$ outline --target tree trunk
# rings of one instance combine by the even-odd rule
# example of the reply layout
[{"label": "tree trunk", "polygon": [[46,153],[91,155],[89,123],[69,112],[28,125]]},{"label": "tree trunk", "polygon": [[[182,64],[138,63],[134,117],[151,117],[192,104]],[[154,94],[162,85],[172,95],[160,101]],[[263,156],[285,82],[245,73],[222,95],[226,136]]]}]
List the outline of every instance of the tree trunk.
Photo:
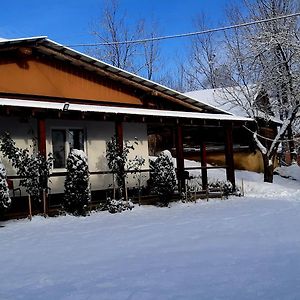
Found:
[{"label": "tree trunk", "polygon": [[267,155],[263,155],[264,173],[264,182],[274,183],[273,182],[273,169],[274,171],[273,163],[273,159],[268,157]]},{"label": "tree trunk", "polygon": [[295,144],[293,140],[293,134],[291,125],[290,123],[287,129],[288,141],[289,139],[288,143],[289,147],[290,159],[290,163],[293,163],[295,160],[296,159],[295,154]]}]

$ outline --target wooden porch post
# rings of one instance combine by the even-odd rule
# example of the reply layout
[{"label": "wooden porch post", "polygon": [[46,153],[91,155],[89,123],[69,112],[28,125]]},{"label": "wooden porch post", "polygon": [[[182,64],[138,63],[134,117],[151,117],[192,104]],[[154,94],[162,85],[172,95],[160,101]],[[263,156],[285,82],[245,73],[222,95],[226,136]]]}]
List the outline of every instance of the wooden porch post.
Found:
[{"label": "wooden porch post", "polygon": [[233,148],[233,142],[232,127],[232,123],[225,125],[225,156],[226,168],[226,172],[227,180],[231,182],[234,190],[235,190],[235,178],[234,167]]},{"label": "wooden porch post", "polygon": [[38,150],[40,154],[46,158],[46,128],[45,119],[43,118],[39,118],[37,119],[38,125]]},{"label": "wooden porch post", "polygon": [[183,139],[182,126],[178,124],[176,128],[176,153],[177,171],[178,187],[179,193],[183,192],[185,189],[184,167],[184,160],[183,143]]},{"label": "wooden porch post", "polygon": [[115,123],[115,128],[116,140],[117,146],[118,146],[120,151],[124,150],[123,149],[123,125],[121,121],[119,120],[118,119]]},{"label": "wooden porch post", "polygon": [[[47,156],[46,149],[46,123],[44,118],[39,118],[37,119],[37,123],[38,131],[37,129],[38,135],[38,150],[39,154],[43,156],[46,160]],[[43,207],[42,210],[45,216],[48,214],[49,206],[47,195],[48,191],[47,192],[48,184],[47,179],[45,178],[40,177],[40,183],[42,187],[43,191],[42,196]]]},{"label": "wooden porch post", "polygon": [[207,168],[207,160],[206,149],[206,145],[202,140],[201,145],[201,167],[202,184],[202,188],[203,190],[207,189],[208,185],[208,180],[207,171],[206,166]]},{"label": "wooden porch post", "polygon": [[[123,151],[123,124],[121,120],[119,119],[117,119],[115,123],[115,127],[116,143],[118,148],[118,152],[121,154]],[[122,186],[120,187],[121,193],[121,197],[125,197],[125,177],[124,180],[122,182]],[[121,172],[125,171],[124,170],[124,165],[122,165],[121,168],[122,168]]]}]

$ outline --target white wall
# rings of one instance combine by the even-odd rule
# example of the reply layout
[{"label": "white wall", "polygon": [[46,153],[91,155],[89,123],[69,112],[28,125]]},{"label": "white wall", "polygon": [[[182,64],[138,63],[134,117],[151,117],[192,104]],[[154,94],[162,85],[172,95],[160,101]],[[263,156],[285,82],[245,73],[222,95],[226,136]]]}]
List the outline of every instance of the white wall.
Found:
[{"label": "white wall", "polygon": [[[47,134],[47,146],[46,144],[47,153],[52,152],[51,135],[51,129],[60,128],[83,128],[86,134],[85,150],[87,154],[89,167],[90,172],[104,171],[108,171],[106,156],[106,142],[111,139],[115,132],[115,126],[113,122],[93,121],[83,121],[49,120],[46,122]],[[133,143],[136,137],[139,142],[135,147],[135,149],[129,154],[129,158],[133,159],[137,155],[142,155],[146,160],[144,167],[144,169],[149,169],[148,155],[148,151],[147,128],[146,124],[134,123],[124,123],[124,140],[128,140]],[[112,180],[112,176],[110,173],[105,175],[91,175],[90,178],[91,186],[92,190],[95,190],[111,188]],[[64,190],[64,181],[65,177],[60,176],[58,177],[52,177],[49,185],[52,193],[62,193]],[[136,186],[136,181],[131,174],[128,178],[128,187]],[[144,184],[149,177],[149,176],[146,172],[143,177]],[[53,172],[64,172],[67,170],[53,170]]]},{"label": "white wall", "polygon": [[[37,123],[35,119],[30,119],[28,120],[23,118],[13,117],[1,117],[0,126],[0,132],[1,136],[5,131],[9,133],[15,142],[17,147],[24,149],[25,148],[29,149],[30,153],[34,150],[34,146],[33,139],[37,137]],[[7,171],[7,175],[11,176],[16,175],[16,172],[12,166],[8,159],[4,158],[0,151],[0,158],[5,166]],[[14,187],[19,187],[19,180],[13,179]],[[22,195],[26,195],[24,189],[22,189]]]},{"label": "white wall", "polygon": [[[108,170],[106,158],[106,141],[110,139],[114,134],[114,122],[89,121],[79,120],[81,121],[63,120],[46,120],[47,136],[47,143],[46,145],[47,153],[52,152],[51,130],[57,128],[82,128],[84,131],[86,136],[85,145],[85,150],[87,154],[89,168],[90,172],[101,171],[106,171]],[[91,188],[94,190],[97,189],[103,189],[108,188],[111,181],[111,175],[90,175]],[[62,193],[64,190],[64,183],[65,177],[60,176],[58,177],[52,177],[49,185],[52,193]],[[54,169],[53,172],[65,172],[65,169]]]},{"label": "white wall", "polygon": [[[115,126],[113,122],[77,120],[79,121],[50,119],[46,121],[46,148],[47,154],[53,152],[52,147],[52,141],[51,130],[61,128],[82,128],[85,132],[86,136],[85,145],[85,150],[87,154],[89,167],[90,172],[104,171],[108,171],[106,156],[106,142],[111,139],[115,132]],[[32,138],[37,136],[37,121],[33,118],[28,121],[22,121],[18,118],[8,117],[2,117],[0,124],[0,133],[7,131],[10,132],[12,137],[18,147],[33,150],[33,143]],[[136,155],[144,157],[146,160],[143,169],[149,169],[148,152],[147,125],[143,123],[123,123],[124,133],[124,139],[134,143],[136,137],[139,145],[135,145],[135,149],[131,151],[128,158],[133,159]],[[111,188],[112,178],[112,174],[105,175],[90,175],[90,181],[92,190]],[[63,193],[65,176],[51,177],[49,185],[51,189],[51,193]],[[0,157],[7,168],[8,175],[16,175],[9,161]],[[130,174],[127,181],[129,187],[138,185],[136,179]],[[149,173],[143,173],[143,181],[145,184],[149,177]],[[65,169],[55,169],[51,172],[65,172]],[[18,181],[15,179],[15,186],[18,186]],[[22,195],[26,195],[25,191],[22,191]]]}]

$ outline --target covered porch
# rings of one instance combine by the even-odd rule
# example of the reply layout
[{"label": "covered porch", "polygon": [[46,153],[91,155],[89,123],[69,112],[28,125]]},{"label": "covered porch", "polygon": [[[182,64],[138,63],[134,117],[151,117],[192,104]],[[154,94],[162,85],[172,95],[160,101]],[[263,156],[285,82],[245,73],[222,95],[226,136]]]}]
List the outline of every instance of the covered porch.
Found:
[{"label": "covered porch", "polygon": [[[133,136],[136,128],[146,128],[141,138],[147,139],[147,147],[137,149],[137,153],[149,161],[148,136],[154,132],[160,132],[167,127],[172,133],[173,154],[176,158],[176,170],[178,186],[177,194],[184,192],[188,172],[196,169],[201,171],[201,183],[203,191],[208,189],[208,174],[211,169],[218,168],[225,168],[227,180],[236,188],[233,159],[233,129],[241,127],[246,122],[251,122],[251,119],[236,117],[232,115],[148,109],[79,104],[63,102],[51,102],[22,99],[9,99],[1,98],[0,102],[1,108],[1,116],[7,119],[14,118],[19,122],[18,126],[31,123],[36,137],[36,146],[39,153],[46,157],[48,153],[53,151],[49,134],[50,128],[61,128],[61,122],[79,124],[78,128],[85,128],[84,133],[87,144],[92,130],[97,133],[97,124],[103,128],[109,124],[105,133],[107,138],[115,135],[120,147],[128,136]],[[35,213],[48,213],[58,208],[63,196],[62,192],[57,192],[53,182],[62,185],[66,174],[66,170],[54,168],[51,173],[49,195],[44,203],[35,209]],[[109,182],[112,177],[112,172],[105,166],[96,166],[90,167],[90,173],[92,185],[92,202],[98,202],[106,199],[109,183],[105,187],[95,183],[103,180]],[[197,154],[201,162],[201,167],[190,167],[184,165],[184,140],[190,128],[197,132],[201,146]],[[224,165],[214,166],[208,166],[206,158],[206,146],[208,134],[211,140],[215,136],[215,141],[224,145],[226,161]],[[15,215],[27,214],[27,195],[23,193],[15,193],[14,203],[11,210],[8,214]],[[20,178],[12,173],[9,173],[7,178],[13,182],[13,189],[18,187],[17,183]],[[149,177],[149,163],[147,162],[141,171]],[[6,127],[2,123],[1,130]],[[89,160],[95,159],[88,155]],[[104,149],[98,149],[100,153]]]}]

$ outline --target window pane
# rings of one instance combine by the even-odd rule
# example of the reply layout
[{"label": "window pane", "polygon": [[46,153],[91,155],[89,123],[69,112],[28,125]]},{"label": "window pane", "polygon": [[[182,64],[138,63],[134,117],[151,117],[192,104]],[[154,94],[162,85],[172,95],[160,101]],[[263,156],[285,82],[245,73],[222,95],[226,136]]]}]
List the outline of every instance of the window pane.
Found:
[{"label": "window pane", "polygon": [[65,130],[52,130],[52,144],[53,148],[54,168],[63,168],[65,167],[66,155],[65,145],[66,139],[66,135]]},{"label": "window pane", "polygon": [[83,150],[84,152],[84,137],[83,130],[81,129],[70,129],[68,132],[68,140],[70,147],[70,151],[73,149]]}]

